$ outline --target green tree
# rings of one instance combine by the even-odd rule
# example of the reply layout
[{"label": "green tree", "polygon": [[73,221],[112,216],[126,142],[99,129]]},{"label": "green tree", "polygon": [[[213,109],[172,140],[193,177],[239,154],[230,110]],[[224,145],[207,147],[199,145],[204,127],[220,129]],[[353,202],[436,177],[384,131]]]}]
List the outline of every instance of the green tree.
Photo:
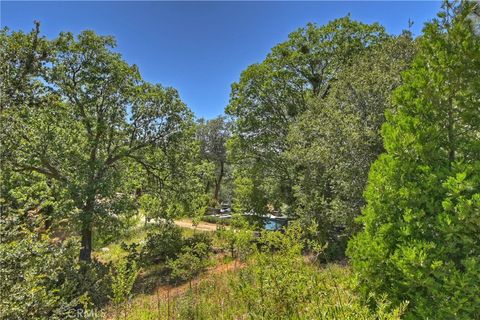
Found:
[{"label": "green tree", "polygon": [[386,151],[372,166],[365,195],[367,203],[361,219],[365,229],[349,243],[348,254],[357,273],[361,289],[366,296],[370,293],[386,293],[393,302],[409,301],[408,319],[476,319],[480,317],[480,248],[479,244],[480,216],[480,76],[480,39],[473,31],[471,21],[467,18],[474,3],[462,2],[461,4],[445,3],[446,10],[439,14],[439,18],[426,25],[419,46],[419,52],[410,70],[404,74],[404,84],[395,92],[394,101],[396,108],[387,114],[387,121],[382,130]]},{"label": "green tree", "polygon": [[[220,200],[220,198],[222,183],[225,177],[228,173],[227,154],[227,141],[231,134],[231,126],[224,116],[220,116],[210,120],[199,119],[197,122],[197,138],[200,143],[200,147],[201,157],[215,165],[215,177],[213,183],[213,199],[217,204]],[[210,191],[210,183],[207,183],[206,189]]]},{"label": "green tree", "polygon": [[329,242],[327,252],[343,255],[347,239],[354,230],[354,218],[360,214],[360,210],[364,205],[363,194],[370,166],[384,149],[380,129],[385,120],[384,111],[392,108],[390,99],[393,89],[401,84],[401,72],[407,68],[413,57],[416,46],[409,33],[405,33],[397,37],[392,37],[367,49],[337,76],[337,80],[331,86],[331,94],[324,99],[312,98],[309,103],[309,108],[291,125],[288,138],[289,148],[287,155],[294,166],[296,175],[294,193],[296,198],[295,211],[301,218],[305,224],[314,224],[318,227],[317,235],[322,243]]},{"label": "green tree", "polygon": [[[2,41],[2,70],[8,71],[3,75],[6,82],[5,99],[7,103],[2,109],[2,145],[1,160],[6,172],[14,172],[26,177],[36,176],[43,180],[55,198],[64,199],[72,209],[65,212],[66,216],[74,225],[81,238],[81,260],[90,260],[92,248],[92,230],[104,222],[116,220],[119,215],[132,209],[135,198],[132,181],[127,173],[136,170],[139,177],[148,176],[157,181],[157,186],[175,202],[172,211],[179,208],[178,200],[170,194],[177,192],[183,196],[189,190],[178,186],[189,186],[185,181],[185,174],[193,171],[181,171],[182,166],[175,167],[175,159],[180,154],[191,153],[189,144],[185,144],[186,137],[194,135],[193,117],[174,89],[150,84],[142,80],[136,66],[128,65],[119,54],[112,51],[116,41],[111,37],[98,36],[92,31],[81,32],[76,39],[71,33],[62,33],[57,39],[49,41],[42,38],[39,46],[38,30],[29,35],[4,30],[1,37]],[[25,55],[34,59],[35,63],[25,63],[24,59],[8,52],[18,51],[22,53],[31,48]],[[18,86],[14,79],[21,73],[23,78]],[[175,183],[163,183],[176,178],[181,178]],[[40,55],[37,48],[47,48]]]},{"label": "green tree", "polygon": [[282,204],[292,205],[294,201],[292,186],[296,175],[292,170],[292,166],[285,153],[288,149],[287,139],[290,124],[295,121],[308,107],[308,98],[313,96],[323,98],[328,96],[332,85],[341,70],[352,62],[354,57],[370,46],[382,40],[385,36],[383,28],[377,24],[369,25],[353,21],[348,16],[319,27],[312,23],[290,34],[288,40],[274,47],[262,63],[252,65],[242,72],[239,82],[232,85],[231,98],[226,110],[227,114],[233,116],[235,121],[233,138],[229,145],[231,161],[237,166],[237,172],[242,171],[242,176],[249,178],[262,195],[256,197],[265,198],[278,209]]}]

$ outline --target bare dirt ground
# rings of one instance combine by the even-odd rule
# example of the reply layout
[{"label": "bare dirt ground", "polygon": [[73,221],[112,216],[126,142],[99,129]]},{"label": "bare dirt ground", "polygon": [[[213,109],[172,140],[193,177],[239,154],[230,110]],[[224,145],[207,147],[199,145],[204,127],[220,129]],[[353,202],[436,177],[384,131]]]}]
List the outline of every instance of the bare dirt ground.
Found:
[{"label": "bare dirt ground", "polygon": [[209,223],[201,221],[195,226],[192,221],[191,219],[182,219],[180,220],[175,220],[175,224],[179,226],[184,228],[188,228],[200,231],[216,231],[217,229],[217,224]]}]

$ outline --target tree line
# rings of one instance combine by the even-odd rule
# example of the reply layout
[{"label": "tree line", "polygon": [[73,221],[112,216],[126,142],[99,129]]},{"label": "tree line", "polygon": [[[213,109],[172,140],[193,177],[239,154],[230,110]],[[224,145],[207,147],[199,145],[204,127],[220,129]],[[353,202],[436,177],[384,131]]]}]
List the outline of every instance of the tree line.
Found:
[{"label": "tree line", "polygon": [[87,271],[95,241],[107,242],[129,227],[129,218],[141,210],[147,219],[172,219],[182,216],[200,217],[224,202],[232,203],[234,213],[284,214],[300,223],[305,237],[325,245],[324,261],[348,258],[360,280],[358,289],[367,302],[371,293],[386,294],[396,305],[409,301],[407,318],[475,318],[479,316],[480,192],[480,74],[479,5],[473,2],[445,2],[439,17],[426,24],[422,34],[416,38],[407,30],[398,35],[389,35],[381,25],[360,23],[347,16],[321,26],[310,24],[291,33],[286,41],[275,46],[263,61],[249,66],[232,86],[226,114],[210,120],[196,119],[175,89],[143,81],[137,66],[128,64],[114,49],[116,40],[87,30],[76,36],[66,31],[53,40],[41,36],[39,24],[29,33],[4,29],[0,32],[1,80],[1,196],[2,276],[12,280],[3,284],[7,293],[18,280],[13,270],[38,268],[38,260],[28,249],[34,247],[48,255],[51,265],[56,265],[63,255],[52,249],[39,235],[51,231],[57,239],[79,238],[77,257]]}]

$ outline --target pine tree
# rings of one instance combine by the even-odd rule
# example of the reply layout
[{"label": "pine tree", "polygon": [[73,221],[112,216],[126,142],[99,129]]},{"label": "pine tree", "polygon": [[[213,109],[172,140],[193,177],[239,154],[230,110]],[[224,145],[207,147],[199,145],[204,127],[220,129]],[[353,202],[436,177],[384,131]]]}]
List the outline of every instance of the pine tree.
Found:
[{"label": "pine tree", "polygon": [[420,44],[419,52],[410,70],[404,74],[404,83],[394,94],[395,111],[389,113],[382,131],[386,151],[372,166],[365,196],[367,204],[360,219],[365,229],[350,241],[348,252],[358,276],[360,288],[367,298],[370,293],[385,294],[394,302],[409,301],[408,319],[480,319],[480,37],[473,32],[475,27],[468,17],[476,3],[464,2],[459,4],[445,2],[444,9],[437,19],[426,25]]}]

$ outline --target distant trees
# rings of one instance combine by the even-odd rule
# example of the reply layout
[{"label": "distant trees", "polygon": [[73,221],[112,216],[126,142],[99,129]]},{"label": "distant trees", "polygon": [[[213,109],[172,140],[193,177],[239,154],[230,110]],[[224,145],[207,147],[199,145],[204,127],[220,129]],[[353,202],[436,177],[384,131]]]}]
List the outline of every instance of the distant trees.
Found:
[{"label": "distant trees", "polygon": [[419,41],[419,52],[410,70],[404,74],[404,84],[395,91],[393,100],[395,108],[387,113],[387,121],[381,130],[386,151],[373,165],[365,195],[367,204],[361,219],[365,229],[350,242],[348,252],[358,276],[360,287],[366,298],[370,293],[385,294],[394,302],[409,301],[409,312],[405,319],[476,319],[480,317],[480,262],[480,244],[480,38],[474,34],[471,21],[468,17],[476,3],[470,2],[461,3],[445,3],[446,10],[439,15],[439,19],[427,24]]},{"label": "distant trees", "polygon": [[[290,126],[308,107],[307,100],[312,97],[322,99],[328,96],[332,85],[340,71],[352,62],[355,56],[370,46],[379,42],[386,37],[383,28],[377,24],[369,25],[353,21],[348,16],[319,27],[312,23],[290,34],[287,41],[276,46],[262,63],[252,65],[242,72],[239,82],[232,85],[231,100],[225,111],[235,119],[234,134],[230,144],[232,161],[236,163],[237,176],[241,176],[240,182],[237,178],[237,190],[252,190],[251,195],[243,194],[238,198],[244,198],[242,207],[248,210],[253,206],[247,200],[260,197],[276,207],[294,205],[295,200],[292,188],[296,179],[291,163],[284,153],[289,149],[287,138]],[[265,206],[256,206],[256,210],[262,209],[265,213]],[[246,187],[250,184],[255,185],[254,189]]]},{"label": "distant trees", "polygon": [[409,65],[415,53],[416,44],[408,32],[396,37],[390,37],[378,44],[371,46],[358,56],[336,76],[336,81],[331,84],[330,94],[323,99],[313,98],[309,100],[308,110],[298,117],[297,121],[291,124],[287,141],[290,147],[286,155],[292,163],[296,177],[293,189],[295,200],[295,211],[306,225],[316,224],[317,228],[317,235],[322,242],[329,242],[328,252],[342,255],[348,239],[356,230],[357,226],[353,221],[364,205],[363,194],[370,166],[384,149],[380,133],[380,129],[385,120],[384,112],[392,108],[390,99],[392,90],[401,84],[401,74]]},{"label": "distant trees", "polygon": [[[202,118],[197,121],[197,138],[200,144],[200,152],[201,158],[213,163],[215,167],[215,176],[213,180],[213,190],[212,197],[215,203],[219,203],[220,201],[222,182],[224,182],[224,178],[228,173],[229,168],[227,162],[227,141],[231,135],[231,123],[223,116],[219,116],[213,119],[207,120]],[[208,181],[206,187],[207,191],[210,191],[211,187],[210,181]]]},{"label": "distant trees", "polygon": [[346,242],[346,237],[354,231],[354,220],[364,203],[362,195],[370,165],[383,150],[379,131],[384,119],[384,111],[390,107],[390,94],[401,82],[400,73],[407,68],[415,52],[415,43],[408,32],[396,37],[387,35],[379,24],[369,25],[353,21],[348,16],[319,27],[311,24],[290,34],[287,41],[276,46],[262,63],[253,65],[243,72],[239,82],[232,85],[231,100],[225,111],[235,119],[233,135],[229,142],[229,156],[232,160],[235,186],[234,199],[237,208],[262,214],[273,208],[301,218],[304,223],[317,225],[317,232],[315,236],[335,247],[336,242],[342,242],[339,253],[343,252]]},{"label": "distant trees", "polygon": [[[4,193],[10,207],[20,208],[29,201],[28,206],[41,208],[50,202],[57,207],[56,214],[68,219],[81,238],[81,260],[90,260],[93,229],[108,225],[120,215],[134,208],[137,189],[153,190],[163,195],[163,208],[172,214],[194,211],[192,204],[201,205],[191,200],[204,191],[198,189],[199,183],[191,183],[199,177],[194,165],[199,153],[194,140],[195,129],[192,114],[180,99],[176,90],[144,82],[136,67],[128,65],[119,55],[111,50],[116,44],[112,37],[97,36],[93,31],[81,32],[76,39],[71,33],[62,33],[57,39],[50,41],[39,37],[38,29],[30,34],[5,30],[1,31],[2,49],[1,67],[3,72],[1,149],[2,177],[8,186]],[[37,196],[40,191],[49,202]],[[37,200],[30,201],[29,194]]]}]

